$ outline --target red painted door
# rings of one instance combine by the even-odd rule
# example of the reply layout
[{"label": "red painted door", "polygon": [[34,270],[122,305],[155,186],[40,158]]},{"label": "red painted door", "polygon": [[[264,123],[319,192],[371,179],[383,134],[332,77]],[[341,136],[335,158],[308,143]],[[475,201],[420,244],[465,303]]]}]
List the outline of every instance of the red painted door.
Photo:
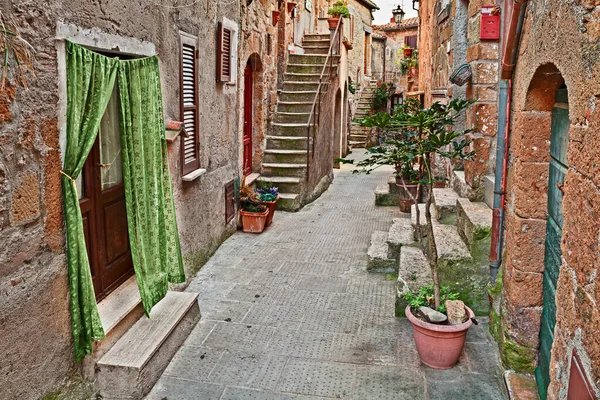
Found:
[{"label": "red painted door", "polygon": [[243,172],[246,176],[252,173],[252,145],[253,123],[253,70],[251,65],[249,62],[245,68],[244,77],[244,124],[243,147]]}]

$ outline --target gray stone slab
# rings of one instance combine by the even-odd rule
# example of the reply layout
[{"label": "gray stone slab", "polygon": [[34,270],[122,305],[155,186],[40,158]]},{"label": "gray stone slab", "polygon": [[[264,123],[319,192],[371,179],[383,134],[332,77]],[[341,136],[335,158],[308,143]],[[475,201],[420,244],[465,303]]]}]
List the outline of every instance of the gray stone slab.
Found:
[{"label": "gray stone slab", "polygon": [[384,280],[384,278],[380,276],[369,276],[367,277],[361,276],[357,278],[352,278],[348,286],[347,293],[370,295],[380,295],[387,296],[395,294],[395,282]]},{"label": "gray stone slab", "polygon": [[176,354],[169,365],[165,370],[163,376],[173,377],[192,380],[205,381],[223,354],[224,350],[220,349],[214,349],[203,346],[182,346]]},{"label": "gray stone slab", "polygon": [[295,289],[305,290],[326,292],[345,293],[349,282],[349,279],[333,277],[326,279],[321,278],[323,277],[309,276],[303,276],[300,281],[295,287]]},{"label": "gray stone slab", "polygon": [[376,187],[375,192],[375,204],[378,206],[398,206],[398,193],[390,193],[388,184],[381,184]]},{"label": "gray stone slab", "polygon": [[487,207],[493,208],[494,195],[495,179],[494,175],[487,175],[483,177],[484,195],[484,202],[489,206]]},{"label": "gray stone slab", "polygon": [[290,400],[297,399],[297,397],[293,395],[289,395],[278,393],[252,389],[232,387],[227,387],[224,392],[220,400]]},{"label": "gray stone slab", "polygon": [[363,295],[343,294],[333,294],[330,302],[329,309],[333,310],[350,311],[357,313],[364,313],[376,315],[381,315],[394,316],[394,298],[390,296]]},{"label": "gray stone slab", "polygon": [[224,322],[219,322],[208,336],[203,343],[204,346],[214,349],[230,350],[237,347],[243,349],[248,352],[259,352],[264,350],[267,346],[275,330],[274,328],[255,325],[240,324]]},{"label": "gray stone slab", "polygon": [[277,330],[273,336],[271,343],[268,348],[268,352],[280,355],[303,358],[326,359],[330,357],[334,334],[322,332],[299,331]]},{"label": "gray stone slab", "polygon": [[471,255],[469,250],[461,238],[456,227],[454,226],[442,225],[434,226],[434,235],[436,239],[437,252],[439,261],[446,260],[453,261],[471,260]]},{"label": "gray stone slab", "polygon": [[[424,380],[422,374],[418,371],[388,366],[357,366],[356,388],[354,398],[355,400],[405,400],[426,399]],[[449,397],[445,400],[456,399],[464,399],[464,397]]]},{"label": "gray stone slab", "polygon": [[500,360],[498,355],[494,347],[496,343],[476,343],[470,342],[465,344],[465,347],[463,352],[467,358],[469,367],[472,372],[489,374],[492,375],[501,373],[501,369],[499,368]]},{"label": "gray stone slab", "polygon": [[226,297],[227,301],[228,300],[251,303],[260,303],[268,294],[272,289],[261,285],[245,285],[239,284],[232,288],[229,292]]},{"label": "gray stone slab", "polygon": [[288,362],[282,375],[278,388],[283,392],[293,393],[307,395],[340,398],[351,398],[355,375],[355,366],[348,364],[336,363],[313,360],[307,360],[295,358],[291,358]]},{"label": "gray stone slab", "polygon": [[398,316],[404,316],[404,310],[407,304],[403,297],[408,292],[416,293],[421,286],[432,283],[430,264],[420,248],[414,247],[404,247],[400,255],[400,259],[397,284],[397,308]]},{"label": "gray stone slab", "polygon": [[394,218],[392,221],[392,225],[388,233],[387,241],[390,249],[390,258],[397,260],[399,256],[401,247],[403,246],[410,245],[415,242],[414,237],[414,233],[410,219],[406,218]]},{"label": "gray stone slab", "polygon": [[217,324],[219,322],[217,321],[206,320],[202,318],[200,321],[192,331],[186,340],[184,345],[189,345],[200,346]]},{"label": "gray stone slab", "polygon": [[500,378],[494,375],[473,373],[467,373],[453,369],[441,371],[431,369],[427,369],[425,373],[427,382],[427,390],[429,395],[429,399],[434,400],[460,399],[471,400],[506,400],[507,396]]},{"label": "gray stone slab", "polygon": [[305,309],[309,308],[320,309],[326,309],[328,305],[330,297],[335,294],[323,292],[316,292],[283,288],[275,288],[268,297],[263,300],[263,304],[278,305],[292,307],[299,307]]},{"label": "gray stone slab", "polygon": [[202,315],[202,319],[206,320],[221,321],[229,320],[233,322],[240,322],[244,317],[252,305],[253,304],[233,301],[205,301],[200,298],[200,307]]},{"label": "gray stone slab", "polygon": [[211,382],[235,386],[241,386],[251,388],[274,390],[276,387],[283,370],[286,364],[287,357],[267,353],[225,352],[211,373],[208,379]]},{"label": "gray stone slab", "polygon": [[302,330],[337,333],[356,333],[360,325],[361,317],[360,315],[350,311],[313,310],[308,310],[306,314],[303,322],[299,328]]},{"label": "gray stone slab", "polygon": [[434,206],[435,212],[435,219],[440,220],[445,217],[456,212],[456,204],[459,197],[453,188],[434,188],[433,191]]},{"label": "gray stone slab", "polygon": [[192,381],[163,376],[156,384],[152,390],[145,399],[148,400],[196,400],[200,399],[205,400],[220,400],[225,386],[209,383]]},{"label": "gray stone slab", "polygon": [[288,274],[280,273],[276,273],[265,271],[261,271],[256,273],[256,274],[251,282],[251,285],[257,286],[272,287],[294,287],[301,281],[302,277],[296,272]]},{"label": "gray stone slab", "polygon": [[370,244],[367,253],[368,259],[367,270],[379,272],[394,272],[397,268],[397,260],[390,258],[390,247],[387,240],[388,238],[388,232],[384,231],[374,231],[371,236]]},{"label": "gray stone slab", "polygon": [[472,202],[467,199],[459,199],[457,205],[457,225],[458,231],[462,238],[469,246],[473,245],[475,241],[483,240],[491,238],[492,216],[492,210],[484,203],[476,202]]},{"label": "gray stone slab", "polygon": [[258,304],[252,307],[243,320],[242,323],[252,325],[259,325],[276,327],[280,327],[288,329],[298,329],[300,323],[304,317],[305,311],[300,308],[296,307],[279,306]]},{"label": "gray stone slab", "polygon": [[380,365],[398,365],[398,339],[393,336],[389,337],[360,335],[336,334],[331,352],[331,361],[357,364]]}]

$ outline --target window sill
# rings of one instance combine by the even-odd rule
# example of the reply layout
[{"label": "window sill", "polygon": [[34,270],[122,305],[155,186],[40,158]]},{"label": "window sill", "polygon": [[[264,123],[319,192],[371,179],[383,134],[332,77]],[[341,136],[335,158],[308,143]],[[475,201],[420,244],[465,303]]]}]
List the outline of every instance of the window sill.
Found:
[{"label": "window sill", "polygon": [[208,171],[205,169],[198,169],[191,172],[186,175],[184,175],[181,179],[186,182],[190,182],[198,178],[206,173]]},{"label": "window sill", "polygon": [[246,177],[246,185],[249,186],[255,183],[255,182],[261,175],[258,173],[252,173]]}]

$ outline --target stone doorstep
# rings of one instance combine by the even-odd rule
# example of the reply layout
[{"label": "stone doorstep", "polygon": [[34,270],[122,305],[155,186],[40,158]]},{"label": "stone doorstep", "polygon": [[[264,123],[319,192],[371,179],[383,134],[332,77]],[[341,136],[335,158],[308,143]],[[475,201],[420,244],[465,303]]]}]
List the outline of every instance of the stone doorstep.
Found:
[{"label": "stone doorstep", "polygon": [[370,245],[367,253],[368,259],[367,270],[373,272],[395,272],[397,268],[397,261],[389,257],[390,249],[387,241],[388,237],[388,232],[382,231],[374,231],[370,240]]},{"label": "stone doorstep", "polygon": [[150,318],[143,317],[136,322],[97,363],[97,381],[101,395],[105,398],[121,398],[140,399],[150,391],[176,352],[200,319],[200,312],[197,299],[198,293],[186,293],[169,291],[165,297],[154,307],[150,314]]},{"label": "stone doorstep", "polygon": [[[422,228],[426,228],[425,205],[424,203],[419,203],[420,219],[420,224]],[[413,203],[411,206],[411,221],[416,238],[416,227],[417,223],[416,220],[416,207]],[[430,212],[432,213],[432,221],[434,226],[439,225],[439,222],[435,218],[435,211],[433,203],[430,208]],[[425,229],[422,229],[423,236],[427,236],[427,233]]]},{"label": "stone doorstep", "polygon": [[492,211],[485,203],[479,202],[472,202],[467,199],[459,198],[457,201],[457,226],[459,233],[468,246],[470,246],[477,240],[485,239],[490,236],[492,224]]},{"label": "stone doorstep", "polygon": [[447,216],[456,213],[456,204],[459,197],[457,193],[451,188],[433,188],[433,202],[435,209],[435,217],[438,221]]},{"label": "stone doorstep", "polygon": [[401,248],[408,245],[415,243],[413,232],[410,219],[406,218],[394,218],[392,225],[389,231],[387,240],[390,251],[390,258],[398,260],[401,253]]},{"label": "stone doorstep", "polygon": [[430,265],[420,248],[407,246],[402,248],[400,255],[398,274],[396,298],[397,310],[397,316],[405,317],[405,309],[407,304],[403,297],[404,293],[411,292],[416,293],[421,286],[429,284],[432,282]]},{"label": "stone doorstep", "polygon": [[539,398],[537,386],[535,379],[533,376],[525,374],[519,374],[512,370],[504,371],[504,379],[508,393],[509,400],[538,400]]},{"label": "stone doorstep", "polygon": [[469,250],[463,241],[455,226],[438,224],[433,227],[434,235],[436,239],[437,252],[439,261],[449,261],[453,262],[462,261],[470,261],[472,258]]}]

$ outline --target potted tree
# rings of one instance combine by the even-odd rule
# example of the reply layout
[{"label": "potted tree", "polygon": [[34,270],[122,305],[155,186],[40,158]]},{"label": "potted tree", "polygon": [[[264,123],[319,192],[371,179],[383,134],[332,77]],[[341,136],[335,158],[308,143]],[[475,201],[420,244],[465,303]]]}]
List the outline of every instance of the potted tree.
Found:
[{"label": "potted tree", "polygon": [[345,2],[341,0],[337,0],[333,5],[328,11],[328,15],[331,15],[328,19],[329,29],[336,29],[338,25],[340,17],[346,18],[350,18],[350,13]]},{"label": "potted tree", "polygon": [[271,183],[263,182],[259,182],[259,187],[255,190],[261,203],[266,205],[269,210],[265,225],[267,227],[271,225],[275,211],[277,202],[279,198],[278,188],[273,186]]},{"label": "potted tree", "polygon": [[[445,158],[451,160],[471,159],[475,154],[469,150],[470,141],[462,138],[472,130],[455,131],[452,127],[459,117],[460,113],[472,105],[475,101],[458,99],[454,99],[447,106],[436,102],[428,109],[399,108],[394,116],[384,117],[373,116],[383,121],[387,120],[386,125],[400,130],[406,139],[389,142],[398,158],[417,161],[420,174],[417,184],[417,193],[422,188],[425,193],[425,203],[426,233],[422,231],[419,205],[419,197],[407,189],[407,193],[415,206],[417,240],[421,249],[427,256],[433,283],[420,289],[418,294],[406,294],[405,298],[408,302],[405,312],[413,327],[413,333],[421,361],[430,367],[443,369],[454,366],[460,356],[471,321],[474,316],[473,312],[461,302],[451,303],[458,297],[445,288],[440,288],[437,265],[438,256],[431,212],[434,184],[443,179],[435,176],[432,167],[433,158]],[[378,162],[391,160],[385,157],[379,160],[375,157],[373,162],[364,161],[367,173],[377,166]],[[447,305],[452,305],[452,318],[450,324],[444,312],[450,315]],[[401,179],[406,190],[405,179]]]}]

